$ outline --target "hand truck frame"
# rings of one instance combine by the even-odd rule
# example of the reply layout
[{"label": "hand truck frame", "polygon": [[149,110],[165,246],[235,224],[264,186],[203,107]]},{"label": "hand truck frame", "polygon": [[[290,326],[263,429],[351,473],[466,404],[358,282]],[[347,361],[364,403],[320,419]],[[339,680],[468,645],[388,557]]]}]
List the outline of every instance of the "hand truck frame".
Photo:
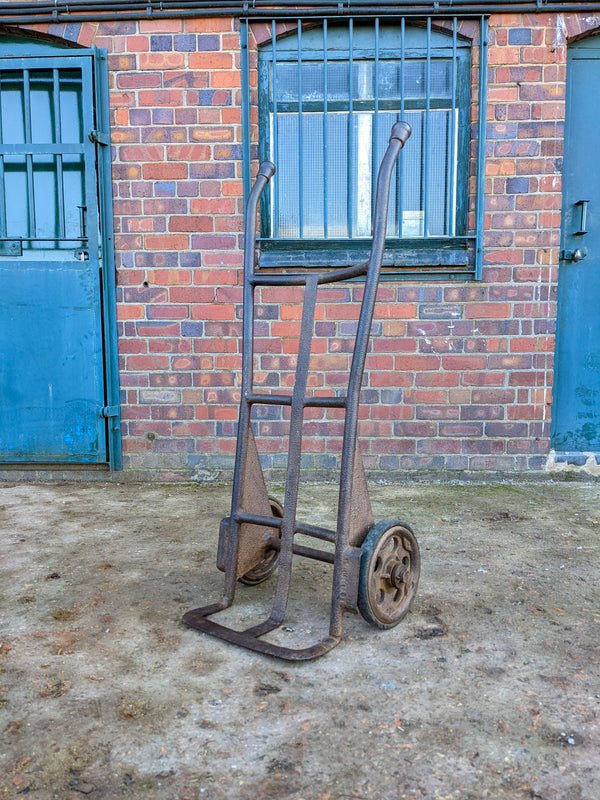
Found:
[{"label": "hand truck frame", "polygon": [[[396,121],[378,173],[371,251],[367,263],[327,272],[275,274],[256,273],[256,224],[259,199],[276,169],[270,161],[262,161],[247,203],[245,228],[242,385],[230,515],[221,521],[216,566],[225,572],[224,594],[219,602],[186,612],[183,621],[190,627],[254,651],[289,660],[308,660],[321,656],[338,644],[342,636],[342,618],[345,610],[360,611],[368,621],[380,628],[392,628],[406,615],[415,596],[420,572],[420,559],[417,541],[409,526],[395,519],[374,524],[362,459],[357,448],[359,398],[384,250],[391,176],[400,151],[410,135],[410,125]],[[364,291],[356,333],[346,396],[331,397],[307,396],[307,384],[318,286],[350,280],[365,275]],[[335,531],[296,521],[299,487],[303,422],[305,408],[339,408],[345,411],[337,521]],[[304,286],[304,295],[295,381],[291,394],[259,393],[254,389],[254,294],[257,287]],[[307,648],[289,648],[260,638],[282,625],[287,606],[294,554],[334,565],[329,635]],[[289,446],[283,506],[268,496],[251,423],[251,410],[253,405],[290,406]],[[271,613],[265,621],[239,632],[209,618],[232,605],[237,581],[252,585],[264,581],[277,568],[277,580]],[[294,541],[297,533],[334,544],[334,552],[304,546]]]}]

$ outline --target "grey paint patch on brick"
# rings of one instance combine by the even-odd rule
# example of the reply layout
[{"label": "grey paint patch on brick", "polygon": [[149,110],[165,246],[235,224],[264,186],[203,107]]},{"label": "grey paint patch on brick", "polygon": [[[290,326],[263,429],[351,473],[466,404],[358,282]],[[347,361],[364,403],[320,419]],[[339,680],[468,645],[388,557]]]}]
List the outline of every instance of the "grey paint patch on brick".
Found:
[{"label": "grey paint patch on brick", "polygon": [[546,460],[545,470],[549,472],[567,472],[578,473],[589,476],[600,477],[600,453],[596,452],[561,452],[551,451]]},{"label": "grey paint patch on brick", "polygon": [[172,405],[181,403],[181,392],[173,389],[144,389],[140,391],[140,402],[146,404],[168,404]]}]

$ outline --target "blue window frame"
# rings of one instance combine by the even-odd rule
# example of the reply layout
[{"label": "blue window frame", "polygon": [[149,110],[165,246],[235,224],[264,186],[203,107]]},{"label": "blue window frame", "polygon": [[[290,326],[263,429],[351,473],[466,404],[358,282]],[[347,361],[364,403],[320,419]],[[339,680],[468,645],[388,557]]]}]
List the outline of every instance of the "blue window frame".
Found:
[{"label": "blue window frame", "polygon": [[[481,211],[469,217],[469,171],[476,171],[475,185],[482,188],[481,164],[470,158],[472,40],[461,36],[458,19],[435,29],[430,18],[417,23],[406,18],[348,19],[340,22],[333,20],[287,23],[285,34],[273,19],[270,39],[258,47],[257,95],[246,86],[247,102],[254,96],[258,106],[258,156],[275,162],[278,171],[264,199],[259,264],[264,267],[311,266],[342,266],[361,259],[368,248],[378,166],[395,120],[403,119],[412,126],[412,136],[402,151],[390,200],[386,264],[404,272],[419,270],[465,273],[479,272]],[[480,84],[486,85],[480,56]],[[481,124],[482,114],[481,91],[477,114]]]}]

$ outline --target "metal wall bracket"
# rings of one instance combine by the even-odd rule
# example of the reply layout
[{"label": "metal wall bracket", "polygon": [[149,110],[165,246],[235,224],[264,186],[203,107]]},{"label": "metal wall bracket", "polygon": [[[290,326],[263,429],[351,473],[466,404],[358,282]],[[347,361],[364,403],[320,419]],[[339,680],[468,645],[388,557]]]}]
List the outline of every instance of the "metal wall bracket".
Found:
[{"label": "metal wall bracket", "polygon": [[101,145],[108,146],[110,143],[110,139],[109,134],[101,132],[97,130],[92,130],[89,134],[89,139],[93,142]]},{"label": "metal wall bracket", "polygon": [[7,240],[9,239],[0,240],[0,256],[5,257],[18,257],[22,256],[22,240],[18,239]]}]

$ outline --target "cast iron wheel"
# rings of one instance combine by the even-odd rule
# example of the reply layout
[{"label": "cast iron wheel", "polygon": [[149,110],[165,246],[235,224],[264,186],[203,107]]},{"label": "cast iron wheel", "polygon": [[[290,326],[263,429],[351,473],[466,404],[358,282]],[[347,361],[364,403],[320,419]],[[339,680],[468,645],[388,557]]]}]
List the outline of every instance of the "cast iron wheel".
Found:
[{"label": "cast iron wheel", "polygon": [[[267,579],[276,569],[279,555],[279,550],[275,549],[268,549],[263,560],[258,564],[238,579],[241,583],[249,586],[253,586],[261,583]],[[277,518],[283,518],[283,508],[279,502],[274,497],[269,497],[269,500],[273,516]]]},{"label": "cast iron wheel", "polygon": [[369,622],[382,629],[391,628],[398,624],[408,611],[416,593],[420,572],[420,557],[418,543],[411,529],[403,523],[393,520],[385,520],[375,525],[368,533],[362,546],[358,595],[358,607],[363,617]]}]

